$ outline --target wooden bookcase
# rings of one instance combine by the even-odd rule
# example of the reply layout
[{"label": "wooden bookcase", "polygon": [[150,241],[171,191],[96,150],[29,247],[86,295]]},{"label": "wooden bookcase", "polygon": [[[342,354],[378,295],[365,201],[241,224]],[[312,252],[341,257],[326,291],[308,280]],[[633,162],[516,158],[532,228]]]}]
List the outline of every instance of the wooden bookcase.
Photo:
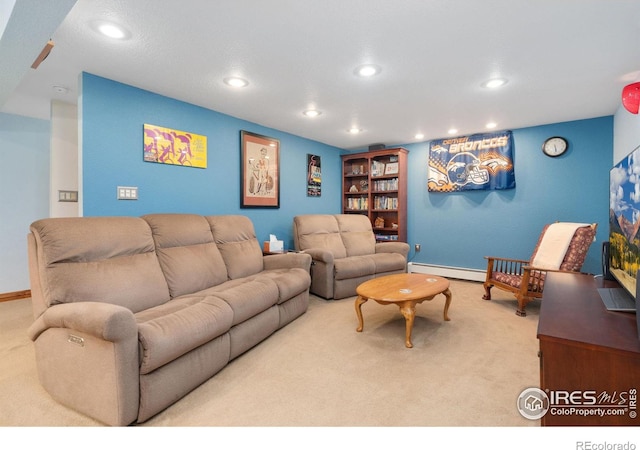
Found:
[{"label": "wooden bookcase", "polygon": [[343,185],[342,192],[342,213],[347,214],[359,214],[366,215],[371,222],[377,241],[407,241],[407,158],[408,150],[401,148],[384,149],[342,156]]}]

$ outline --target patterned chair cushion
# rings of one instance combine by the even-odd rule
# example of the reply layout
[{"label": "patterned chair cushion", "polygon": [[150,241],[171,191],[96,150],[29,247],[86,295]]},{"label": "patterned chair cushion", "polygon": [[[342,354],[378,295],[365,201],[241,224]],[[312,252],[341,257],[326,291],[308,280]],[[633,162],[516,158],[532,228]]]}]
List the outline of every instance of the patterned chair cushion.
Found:
[{"label": "patterned chair cushion", "polygon": [[[520,288],[522,281],[522,276],[513,274],[509,274],[501,272],[493,272],[493,279],[500,282],[511,286],[515,288]],[[544,286],[544,282],[546,275],[544,272],[532,272],[537,279],[535,284],[530,282],[528,290],[530,292],[542,292]]]},{"label": "patterned chair cushion", "polygon": [[594,239],[596,232],[595,228],[588,226],[579,228],[574,235],[570,244],[569,248],[561,265],[559,270],[572,271],[580,271],[585,260],[588,251]]},{"label": "patterned chair cushion", "polygon": [[493,272],[493,279],[499,282],[512,286],[516,288],[520,287],[522,276],[519,275],[509,274],[502,272]]},{"label": "patterned chair cushion", "polygon": [[[588,251],[596,233],[596,228],[589,225],[577,229],[570,243],[566,254],[558,270],[580,272]],[[533,261],[549,224],[545,225],[532,254],[530,261]]]}]

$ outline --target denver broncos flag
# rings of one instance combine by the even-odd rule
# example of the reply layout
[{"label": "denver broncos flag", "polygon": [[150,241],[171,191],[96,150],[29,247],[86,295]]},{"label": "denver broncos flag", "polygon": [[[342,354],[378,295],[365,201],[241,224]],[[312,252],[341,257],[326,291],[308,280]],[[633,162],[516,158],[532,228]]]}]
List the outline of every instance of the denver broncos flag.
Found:
[{"label": "denver broncos flag", "polygon": [[515,187],[515,178],[513,160],[513,140],[511,131],[498,132],[472,135],[463,137],[435,140],[430,143],[428,166],[428,192],[454,192],[468,190],[510,189]]}]

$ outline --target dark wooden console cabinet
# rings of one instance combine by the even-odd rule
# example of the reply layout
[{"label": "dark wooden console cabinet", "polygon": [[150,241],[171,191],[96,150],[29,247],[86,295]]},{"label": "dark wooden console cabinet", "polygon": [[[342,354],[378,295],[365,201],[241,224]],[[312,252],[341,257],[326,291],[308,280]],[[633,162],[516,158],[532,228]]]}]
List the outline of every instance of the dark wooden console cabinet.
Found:
[{"label": "dark wooden console cabinet", "polygon": [[[616,287],[616,283],[584,274],[549,273],[545,283],[545,288],[542,300],[537,335],[540,345],[540,388],[548,394],[560,396],[562,406],[575,403],[578,408],[588,408],[592,406],[594,396],[607,395],[598,398],[598,403],[617,404],[612,408],[625,413],[620,415],[606,415],[602,416],[571,414],[564,415],[547,413],[541,419],[542,426],[565,426],[640,425],[640,419],[636,415],[640,410],[638,403],[640,387],[640,347],[635,314],[631,313],[606,311],[597,291],[597,287]],[[573,393],[573,399],[568,401],[566,393]],[[607,401],[600,400],[608,396]]]}]

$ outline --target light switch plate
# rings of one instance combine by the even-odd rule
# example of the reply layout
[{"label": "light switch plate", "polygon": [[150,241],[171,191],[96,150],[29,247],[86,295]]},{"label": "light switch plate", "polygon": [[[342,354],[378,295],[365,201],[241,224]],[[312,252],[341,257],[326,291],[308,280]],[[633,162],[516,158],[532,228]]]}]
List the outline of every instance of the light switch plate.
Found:
[{"label": "light switch plate", "polygon": [[138,187],[117,186],[117,200],[138,200]]},{"label": "light switch plate", "polygon": [[59,194],[58,201],[61,202],[78,202],[78,191],[63,190],[59,190],[58,192]]}]

